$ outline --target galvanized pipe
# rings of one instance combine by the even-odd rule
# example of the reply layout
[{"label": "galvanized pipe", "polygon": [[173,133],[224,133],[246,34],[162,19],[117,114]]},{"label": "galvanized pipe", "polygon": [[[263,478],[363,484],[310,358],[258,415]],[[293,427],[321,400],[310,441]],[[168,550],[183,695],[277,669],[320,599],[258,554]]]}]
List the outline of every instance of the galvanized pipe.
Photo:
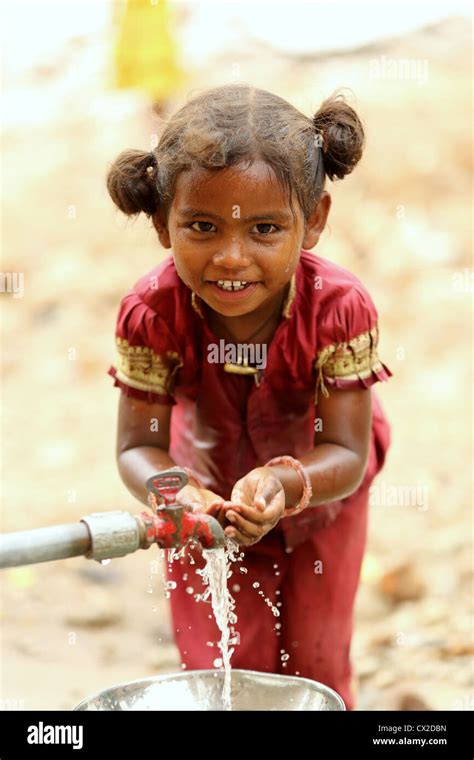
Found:
[{"label": "galvanized pipe", "polygon": [[224,532],[218,521],[206,514],[194,514],[181,506],[163,508],[155,515],[144,513],[138,516],[127,512],[115,511],[93,513],[82,518],[79,523],[54,526],[0,535],[0,568],[6,568],[82,556],[99,561],[106,559],[125,556],[139,549],[147,549],[153,544],[167,548],[180,546],[193,538],[201,543],[204,548],[216,548],[224,545]]},{"label": "galvanized pipe", "polygon": [[5,568],[62,559],[84,555],[91,549],[91,536],[87,525],[82,522],[74,524],[67,524],[15,532],[0,536],[0,567]]}]

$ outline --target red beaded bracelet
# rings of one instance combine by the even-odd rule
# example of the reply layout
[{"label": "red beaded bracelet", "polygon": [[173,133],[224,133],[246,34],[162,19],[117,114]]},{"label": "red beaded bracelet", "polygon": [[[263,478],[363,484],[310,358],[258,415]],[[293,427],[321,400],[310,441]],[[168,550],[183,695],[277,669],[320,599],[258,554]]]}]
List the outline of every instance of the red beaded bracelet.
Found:
[{"label": "red beaded bracelet", "polygon": [[309,505],[312,495],[312,485],[308,474],[304,468],[303,464],[298,460],[285,454],[284,456],[276,457],[272,459],[263,466],[268,467],[274,465],[284,465],[289,466],[297,472],[303,484],[303,492],[299,504],[291,508],[285,508],[284,517],[294,515],[304,510]]}]

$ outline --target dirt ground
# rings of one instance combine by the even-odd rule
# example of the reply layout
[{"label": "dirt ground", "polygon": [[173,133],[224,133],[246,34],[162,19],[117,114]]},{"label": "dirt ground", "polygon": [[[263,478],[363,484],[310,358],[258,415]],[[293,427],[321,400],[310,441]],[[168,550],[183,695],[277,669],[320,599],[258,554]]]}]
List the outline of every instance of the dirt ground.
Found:
[{"label": "dirt ground", "polygon": [[[393,444],[371,508],[369,544],[358,595],[352,656],[357,677],[358,709],[472,709],[472,433],[470,308],[472,291],[471,214],[470,28],[466,20],[453,20],[345,57],[295,59],[250,42],[238,53],[246,63],[242,78],[276,92],[310,114],[337,85],[352,87],[367,130],[367,149],[361,165],[343,182],[328,187],[334,199],[329,226],[315,252],[355,272],[370,290],[380,314],[381,356],[395,376],[376,388],[393,427]],[[135,280],[165,255],[145,218],[130,222],[115,211],[105,189],[106,164],[123,148],[147,148],[156,127],[142,96],[113,91],[106,82],[110,40],[81,37],[65,45],[60,61],[37,68],[6,86],[29,105],[29,120],[10,114],[3,131],[3,271],[24,272],[24,298],[3,294],[2,531],[10,531],[76,521],[90,512],[117,509],[141,511],[118,478],[114,457],[117,392],[105,372],[114,357],[114,323],[119,300]],[[154,547],[103,566],[82,558],[2,571],[2,639],[1,680],[3,709],[69,709],[86,696],[117,683],[181,669],[173,639],[160,571],[150,574],[160,552]],[[428,61],[427,82],[371,77],[370,61],[382,57]],[[190,72],[188,90],[229,81],[236,51],[229,51],[205,70]],[[391,489],[418,494],[394,504],[387,496]]]}]

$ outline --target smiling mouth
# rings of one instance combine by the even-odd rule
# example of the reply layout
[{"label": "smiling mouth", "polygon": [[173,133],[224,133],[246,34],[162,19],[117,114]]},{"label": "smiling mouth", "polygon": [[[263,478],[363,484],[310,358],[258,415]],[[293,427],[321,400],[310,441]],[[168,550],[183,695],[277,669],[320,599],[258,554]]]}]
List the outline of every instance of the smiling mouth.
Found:
[{"label": "smiling mouth", "polygon": [[212,284],[216,286],[223,291],[232,292],[244,290],[251,286],[259,283],[259,281],[228,280],[219,280],[217,281],[207,281]]},{"label": "smiling mouth", "polygon": [[257,280],[249,281],[251,280],[208,280],[207,282],[217,287],[221,290],[225,290],[229,293],[233,293],[240,290],[245,290],[252,285],[258,285],[259,281]]}]

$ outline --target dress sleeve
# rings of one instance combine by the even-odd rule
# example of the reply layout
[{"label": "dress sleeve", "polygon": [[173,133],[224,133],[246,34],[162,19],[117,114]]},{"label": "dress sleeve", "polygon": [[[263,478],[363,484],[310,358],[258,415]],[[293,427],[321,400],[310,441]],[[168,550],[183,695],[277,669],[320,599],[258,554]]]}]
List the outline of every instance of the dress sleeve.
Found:
[{"label": "dress sleeve", "polygon": [[115,332],[116,348],[116,361],[107,371],[114,379],[114,387],[120,387],[125,395],[152,403],[174,405],[176,402],[173,395],[173,390],[177,372],[183,365],[177,341],[166,321],[144,302],[134,290],[122,299],[119,310]]},{"label": "dress sleeve", "polygon": [[387,366],[380,361],[378,354],[379,331],[378,326],[378,313],[368,292],[362,287],[354,287],[333,301],[323,314],[318,327],[318,346],[315,364],[317,375],[315,402],[317,403],[319,387],[325,397],[330,396],[327,386],[344,389],[360,388],[368,388],[378,381],[388,380],[393,374]]}]

